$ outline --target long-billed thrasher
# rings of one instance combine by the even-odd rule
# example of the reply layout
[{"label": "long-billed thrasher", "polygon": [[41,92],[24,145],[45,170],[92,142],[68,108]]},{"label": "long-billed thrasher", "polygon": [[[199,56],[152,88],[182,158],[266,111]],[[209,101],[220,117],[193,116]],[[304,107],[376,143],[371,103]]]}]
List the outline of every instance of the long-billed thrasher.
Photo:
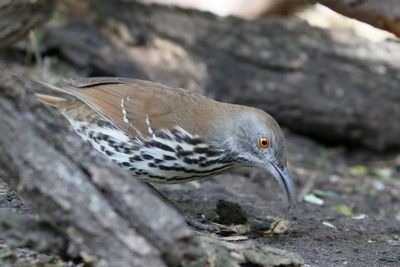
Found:
[{"label": "long-billed thrasher", "polygon": [[295,187],[286,165],[286,142],[282,131],[276,121],[264,111],[246,106],[218,102],[182,89],[169,87],[147,81],[121,78],[87,78],[66,81],[59,87],[43,83],[46,87],[74,96],[72,100],[41,94],[36,95],[41,102],[58,107],[71,124],[74,130],[85,140],[89,141],[94,148],[123,168],[131,171],[134,176],[147,182],[162,183],[179,183],[203,178],[225,172],[237,166],[251,166],[266,169],[276,178],[285,197],[286,206],[291,207],[295,205]]}]

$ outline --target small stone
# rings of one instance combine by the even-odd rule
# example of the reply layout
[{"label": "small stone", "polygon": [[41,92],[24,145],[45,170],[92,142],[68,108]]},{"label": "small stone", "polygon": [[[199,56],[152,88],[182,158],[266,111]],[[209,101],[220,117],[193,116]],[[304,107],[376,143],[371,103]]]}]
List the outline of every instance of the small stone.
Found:
[{"label": "small stone", "polygon": [[322,206],[324,203],[324,201],[320,198],[319,198],[312,194],[309,194],[304,197],[304,201],[309,203]]},{"label": "small stone", "polygon": [[282,219],[277,221],[271,225],[272,232],[275,234],[283,234],[287,233],[290,229],[290,222],[288,220],[284,220]]},{"label": "small stone", "polygon": [[360,220],[364,219],[368,217],[366,214],[359,214],[352,216],[352,219],[359,220]]},{"label": "small stone", "polygon": [[383,191],[385,188],[385,184],[382,182],[378,180],[373,180],[372,183],[373,186],[376,191]]},{"label": "small stone", "polygon": [[336,226],[335,226],[332,224],[328,222],[322,222],[323,225],[334,229],[337,229]]},{"label": "small stone", "polygon": [[339,182],[340,178],[338,175],[331,175],[330,177],[329,175],[329,180],[331,183],[335,183]]}]

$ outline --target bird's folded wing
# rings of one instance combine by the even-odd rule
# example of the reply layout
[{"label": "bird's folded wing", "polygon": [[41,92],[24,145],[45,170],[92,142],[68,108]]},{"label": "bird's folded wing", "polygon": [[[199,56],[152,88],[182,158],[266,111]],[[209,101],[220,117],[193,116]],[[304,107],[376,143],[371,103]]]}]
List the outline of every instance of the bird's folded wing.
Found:
[{"label": "bird's folded wing", "polygon": [[116,126],[128,132],[133,135],[139,134],[145,137],[149,135],[154,131],[165,128],[170,129],[178,126],[189,132],[202,136],[206,135],[209,131],[212,114],[215,114],[215,104],[216,102],[195,94],[186,91],[182,89],[166,87],[160,84],[139,80],[120,78],[88,78],[90,79],[74,80],[68,81],[69,91],[79,99],[84,102],[101,115],[110,121]]}]

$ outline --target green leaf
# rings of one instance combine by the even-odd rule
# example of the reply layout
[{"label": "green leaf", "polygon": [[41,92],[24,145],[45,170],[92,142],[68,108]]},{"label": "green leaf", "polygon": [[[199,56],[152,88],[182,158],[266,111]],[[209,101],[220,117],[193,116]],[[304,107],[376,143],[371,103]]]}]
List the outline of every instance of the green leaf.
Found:
[{"label": "green leaf", "polygon": [[335,197],[339,195],[335,192],[331,191],[325,191],[317,189],[315,189],[312,191],[314,195],[321,198],[324,198]]},{"label": "green leaf", "polygon": [[352,216],[353,214],[352,209],[346,205],[340,204],[336,205],[333,205],[329,207],[331,209],[342,214],[343,215],[348,216]]},{"label": "green leaf", "polygon": [[368,173],[368,168],[365,166],[361,165],[357,165],[355,166],[354,166],[350,168],[349,169],[350,174],[354,175],[355,176],[360,176],[367,175]]}]

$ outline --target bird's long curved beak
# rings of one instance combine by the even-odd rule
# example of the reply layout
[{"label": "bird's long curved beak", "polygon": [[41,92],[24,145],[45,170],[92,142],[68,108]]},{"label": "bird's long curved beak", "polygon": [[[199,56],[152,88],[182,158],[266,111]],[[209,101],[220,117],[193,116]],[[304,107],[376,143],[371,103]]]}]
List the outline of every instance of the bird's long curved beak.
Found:
[{"label": "bird's long curved beak", "polygon": [[275,164],[271,162],[269,170],[271,172],[278,182],[280,186],[281,190],[284,195],[284,200],[285,206],[289,209],[291,209],[295,207],[296,203],[296,190],[294,182],[289,172],[288,171],[287,167],[281,168]]}]

